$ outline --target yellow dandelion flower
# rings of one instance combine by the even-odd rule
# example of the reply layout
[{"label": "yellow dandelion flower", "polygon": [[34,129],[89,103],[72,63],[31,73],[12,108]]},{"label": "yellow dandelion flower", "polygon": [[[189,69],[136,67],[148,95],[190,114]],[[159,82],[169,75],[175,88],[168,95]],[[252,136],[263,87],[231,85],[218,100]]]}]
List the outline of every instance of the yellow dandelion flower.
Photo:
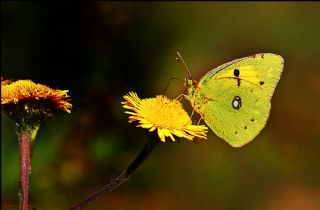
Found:
[{"label": "yellow dandelion flower", "polygon": [[135,92],[130,92],[128,95],[124,96],[125,101],[122,103],[124,108],[131,110],[124,113],[130,114],[129,118],[129,122],[139,121],[137,127],[141,127],[147,129],[151,132],[157,130],[158,135],[161,141],[165,142],[167,136],[173,141],[175,141],[174,136],[181,137],[191,140],[195,137],[202,138],[206,139],[207,127],[204,125],[192,125],[192,122],[189,116],[183,108],[181,104],[178,100],[170,100],[165,96],[159,95],[154,98],[140,99]]},{"label": "yellow dandelion flower", "polygon": [[45,101],[51,104],[52,108],[65,111],[69,113],[72,106],[71,104],[67,102],[69,99],[68,93],[67,95],[68,90],[56,90],[41,84],[36,84],[30,80],[20,80],[13,82],[9,80],[2,80],[1,83],[1,105],[10,104],[18,104],[19,102],[36,101]]},{"label": "yellow dandelion flower", "polygon": [[68,94],[68,90],[57,90],[41,84],[37,84],[30,80],[19,80],[15,81],[7,80],[3,80],[1,77],[1,104],[2,108],[8,115],[12,119],[17,122],[24,121],[35,121],[39,122],[46,118],[50,117],[52,109],[61,110],[70,113],[72,106],[69,102],[70,98]]}]

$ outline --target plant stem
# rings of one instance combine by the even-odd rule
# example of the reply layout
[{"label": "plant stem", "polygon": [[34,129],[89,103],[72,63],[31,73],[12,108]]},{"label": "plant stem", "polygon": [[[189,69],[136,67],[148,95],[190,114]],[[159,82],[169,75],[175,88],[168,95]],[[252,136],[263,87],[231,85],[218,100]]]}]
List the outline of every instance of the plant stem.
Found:
[{"label": "plant stem", "polygon": [[28,194],[29,180],[29,176],[31,169],[31,159],[30,155],[31,149],[31,133],[27,130],[23,131],[18,134],[20,150],[20,185],[22,189],[22,208],[23,210],[27,210],[28,208]]},{"label": "plant stem", "polygon": [[148,140],[141,152],[139,154],[134,161],[130,164],[128,168],[122,172],[119,176],[114,179],[113,179],[107,184],[97,191],[87,197],[81,201],[70,208],[69,210],[78,210],[88,205],[92,202],[100,198],[107,193],[112,191],[118,187],[125,182],[128,181],[133,173],[142,163],[148,156],[151,152],[157,143],[158,140],[155,140],[151,139],[153,140]]},{"label": "plant stem", "polygon": [[28,198],[29,180],[29,176],[31,172],[31,164],[32,148],[35,137],[39,127],[37,126],[36,126],[32,128],[28,127],[18,127],[17,131],[19,143],[20,151],[20,182],[18,192],[19,205],[19,209],[26,210],[28,209]]}]

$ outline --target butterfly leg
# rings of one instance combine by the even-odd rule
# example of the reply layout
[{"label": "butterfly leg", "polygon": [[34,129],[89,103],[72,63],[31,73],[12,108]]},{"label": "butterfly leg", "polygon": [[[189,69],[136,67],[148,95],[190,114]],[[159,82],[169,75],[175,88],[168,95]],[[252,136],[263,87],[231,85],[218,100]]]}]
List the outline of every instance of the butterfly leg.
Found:
[{"label": "butterfly leg", "polygon": [[191,113],[190,117],[191,119],[193,115],[195,111],[196,110],[192,109],[192,113]]},{"label": "butterfly leg", "polygon": [[[194,143],[198,143],[202,142],[202,139],[196,136],[197,137],[194,137],[193,141]],[[201,116],[198,121],[197,125],[199,125],[202,119],[203,119]]]},{"label": "butterfly leg", "polygon": [[197,125],[199,125],[202,119],[203,121],[204,117],[204,113],[199,113],[200,117],[198,121]]},{"label": "butterfly leg", "polygon": [[189,97],[189,96],[184,94],[180,94],[180,95],[176,97],[177,98],[175,99],[180,101],[184,98],[188,99]]}]

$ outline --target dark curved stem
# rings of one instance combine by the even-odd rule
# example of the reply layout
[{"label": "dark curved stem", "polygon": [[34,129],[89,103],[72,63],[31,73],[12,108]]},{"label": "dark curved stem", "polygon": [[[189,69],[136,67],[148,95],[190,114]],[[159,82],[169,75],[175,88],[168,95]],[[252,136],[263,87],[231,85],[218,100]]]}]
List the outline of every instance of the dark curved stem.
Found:
[{"label": "dark curved stem", "polygon": [[107,193],[112,191],[128,180],[129,180],[134,171],[137,169],[148,156],[151,152],[157,143],[157,141],[155,140],[148,140],[144,147],[140,153],[136,158],[129,166],[129,167],[125,170],[117,177],[113,179],[107,184],[97,191],[87,197],[81,201],[70,208],[69,210],[78,210],[88,205],[94,201],[100,198]]}]

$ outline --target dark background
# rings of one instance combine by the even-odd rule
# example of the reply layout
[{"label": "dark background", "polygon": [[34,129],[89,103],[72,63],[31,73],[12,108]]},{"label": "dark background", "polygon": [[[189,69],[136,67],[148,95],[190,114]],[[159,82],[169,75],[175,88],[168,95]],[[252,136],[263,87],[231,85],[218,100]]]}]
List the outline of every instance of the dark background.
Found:
[{"label": "dark background", "polygon": [[[168,210],[173,209],[260,210],[313,210],[320,209],[320,133],[320,72],[319,68],[320,44],[320,2],[240,2],[150,2],[129,3],[99,2],[90,4],[1,2],[1,75],[7,79],[28,79],[56,88],[70,90],[73,107],[71,114],[57,112],[54,119],[44,123],[38,133],[32,164],[30,203],[38,209],[66,209],[116,176],[134,159],[146,141],[143,130],[127,123],[127,116],[121,106],[122,97],[130,91],[136,91],[141,98],[150,97],[163,93],[169,79],[173,77],[184,78],[185,73],[175,59],[175,52],[179,50],[188,64],[194,78],[199,78],[209,70],[228,61],[261,52],[270,52],[282,55],[285,60],[284,70],[272,101],[271,115],[265,128],[254,141],[239,149],[232,148],[210,130],[207,142],[196,144],[188,142],[161,144],[138,170],[130,181],[85,209],[141,209]],[[1,120],[1,193],[2,205],[17,204],[16,192],[19,180],[19,150],[13,122],[2,113]],[[175,99],[183,90],[183,82],[172,81],[166,95]],[[185,101],[185,108],[191,112],[190,105]]]}]

